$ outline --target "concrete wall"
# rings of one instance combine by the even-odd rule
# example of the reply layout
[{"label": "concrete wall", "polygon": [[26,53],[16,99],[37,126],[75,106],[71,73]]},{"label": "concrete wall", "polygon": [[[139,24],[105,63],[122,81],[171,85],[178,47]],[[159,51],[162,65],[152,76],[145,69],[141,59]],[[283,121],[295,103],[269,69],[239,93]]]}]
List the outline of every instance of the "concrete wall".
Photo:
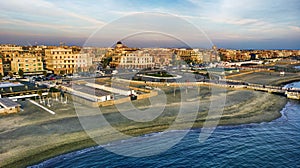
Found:
[{"label": "concrete wall", "polygon": [[103,106],[101,107],[108,106],[116,104],[119,104],[131,101],[130,97],[126,97],[124,98],[123,98],[115,100],[111,100],[103,102],[98,102],[98,106]]},{"label": "concrete wall", "polygon": [[139,95],[137,96],[137,100],[149,98],[155,96],[159,95],[157,94],[159,93],[155,91],[151,91],[151,92],[144,94]]},{"label": "concrete wall", "polygon": [[18,107],[5,108],[1,108],[0,111],[0,115],[2,115],[16,113],[20,112],[20,107],[16,106]]}]

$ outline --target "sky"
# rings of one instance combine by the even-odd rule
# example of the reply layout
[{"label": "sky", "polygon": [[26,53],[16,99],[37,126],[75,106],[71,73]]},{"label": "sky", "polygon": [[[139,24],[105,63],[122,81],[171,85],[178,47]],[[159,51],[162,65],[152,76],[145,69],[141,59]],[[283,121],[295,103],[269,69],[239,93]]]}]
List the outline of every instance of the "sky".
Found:
[{"label": "sky", "polygon": [[64,42],[68,45],[87,45],[91,44],[101,47],[110,47],[114,41],[124,40],[131,45],[135,45],[139,47],[179,46],[183,44],[187,44],[192,47],[202,47],[208,45],[215,45],[219,48],[246,49],[300,49],[300,1],[296,0],[84,0],[27,0],[25,1],[13,0],[7,1],[0,1],[0,43],[11,43],[23,45],[59,45],[59,42]]}]

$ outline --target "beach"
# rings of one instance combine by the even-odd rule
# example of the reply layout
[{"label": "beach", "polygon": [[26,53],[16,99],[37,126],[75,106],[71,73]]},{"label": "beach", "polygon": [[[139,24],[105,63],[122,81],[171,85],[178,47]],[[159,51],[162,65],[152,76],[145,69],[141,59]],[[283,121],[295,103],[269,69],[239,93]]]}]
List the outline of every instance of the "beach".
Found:
[{"label": "beach", "polygon": [[[106,119],[114,128],[123,133],[130,136],[137,136],[150,133],[163,131],[171,126],[177,116],[181,101],[186,104],[200,101],[196,119],[192,123],[184,122],[177,125],[175,129],[187,129],[191,125],[195,128],[201,128],[205,122],[207,126],[212,125],[220,119],[217,125],[235,125],[251,123],[258,123],[271,121],[281,116],[280,112],[285,105],[287,101],[285,97],[268,93],[243,90],[229,90],[217,92],[211,95],[211,88],[207,87],[201,87],[199,94],[197,88],[188,88],[187,93],[199,95],[197,96],[193,95],[194,99],[188,99],[183,100],[178,90],[174,97],[173,88],[166,87],[162,89],[168,100],[163,112],[159,117],[149,122],[135,122],[124,117],[115,106],[101,107],[101,111]],[[53,106],[49,108],[57,113],[53,115],[26,101],[19,102],[25,110],[17,114],[9,115],[0,117],[0,136],[1,140],[0,157],[0,167],[22,167],[39,163],[44,160],[58,155],[85,148],[98,145],[87,134],[83,129],[78,118],[72,101],[70,96],[68,103],[53,102]],[[98,143],[102,144],[121,139],[117,136],[110,134],[109,127],[96,127],[91,131],[101,136],[95,137]],[[226,98],[222,117],[212,114],[208,115],[211,102]],[[142,110],[153,107],[148,99],[141,100],[132,102],[135,108]],[[99,113],[87,112],[86,118],[95,119]]]}]

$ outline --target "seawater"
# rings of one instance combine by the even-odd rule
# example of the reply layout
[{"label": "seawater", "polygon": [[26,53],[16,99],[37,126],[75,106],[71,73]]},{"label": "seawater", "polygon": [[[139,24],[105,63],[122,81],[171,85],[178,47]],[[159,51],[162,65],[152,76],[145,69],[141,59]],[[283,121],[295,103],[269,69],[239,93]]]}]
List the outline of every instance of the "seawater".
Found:
[{"label": "seawater", "polygon": [[[236,126],[231,126],[217,127],[210,137],[205,142],[201,143],[198,140],[201,129],[193,129],[177,144],[168,150],[160,154],[147,157],[129,157],[118,155],[106,150],[104,146],[93,147],[53,158],[32,167],[56,167],[60,168],[73,167],[300,167],[300,101],[290,100],[282,111],[282,117],[271,122],[256,124],[251,124]],[[128,145],[134,145],[137,140],[141,140],[145,141],[152,136],[161,136],[161,132],[130,139],[114,142],[106,145],[115,146],[121,146],[124,142]],[[179,131],[175,130],[167,133],[175,136]],[[145,148],[151,148],[151,146],[145,146]],[[299,85],[295,83],[292,86]],[[166,142],[166,139],[161,140]]]}]

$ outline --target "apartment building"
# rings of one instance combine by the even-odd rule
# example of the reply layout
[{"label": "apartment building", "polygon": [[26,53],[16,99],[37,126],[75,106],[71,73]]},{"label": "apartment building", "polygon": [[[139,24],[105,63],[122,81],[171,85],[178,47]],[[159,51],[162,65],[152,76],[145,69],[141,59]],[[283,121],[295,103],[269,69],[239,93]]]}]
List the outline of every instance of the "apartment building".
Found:
[{"label": "apartment building", "polygon": [[68,48],[64,48],[56,47],[58,48],[46,49],[45,50],[45,57],[46,69],[53,71],[54,74],[61,74],[74,73],[75,71],[75,59],[79,58],[78,57],[78,54],[75,54],[71,51],[73,50]]},{"label": "apartment building", "polygon": [[16,55],[14,55],[12,60],[11,63],[11,71],[15,73],[17,73],[20,69],[24,71],[22,72],[29,73],[34,73],[40,71],[40,72],[44,70],[43,68],[43,64],[42,55],[40,54],[36,54],[28,52],[21,52],[20,54]]}]

